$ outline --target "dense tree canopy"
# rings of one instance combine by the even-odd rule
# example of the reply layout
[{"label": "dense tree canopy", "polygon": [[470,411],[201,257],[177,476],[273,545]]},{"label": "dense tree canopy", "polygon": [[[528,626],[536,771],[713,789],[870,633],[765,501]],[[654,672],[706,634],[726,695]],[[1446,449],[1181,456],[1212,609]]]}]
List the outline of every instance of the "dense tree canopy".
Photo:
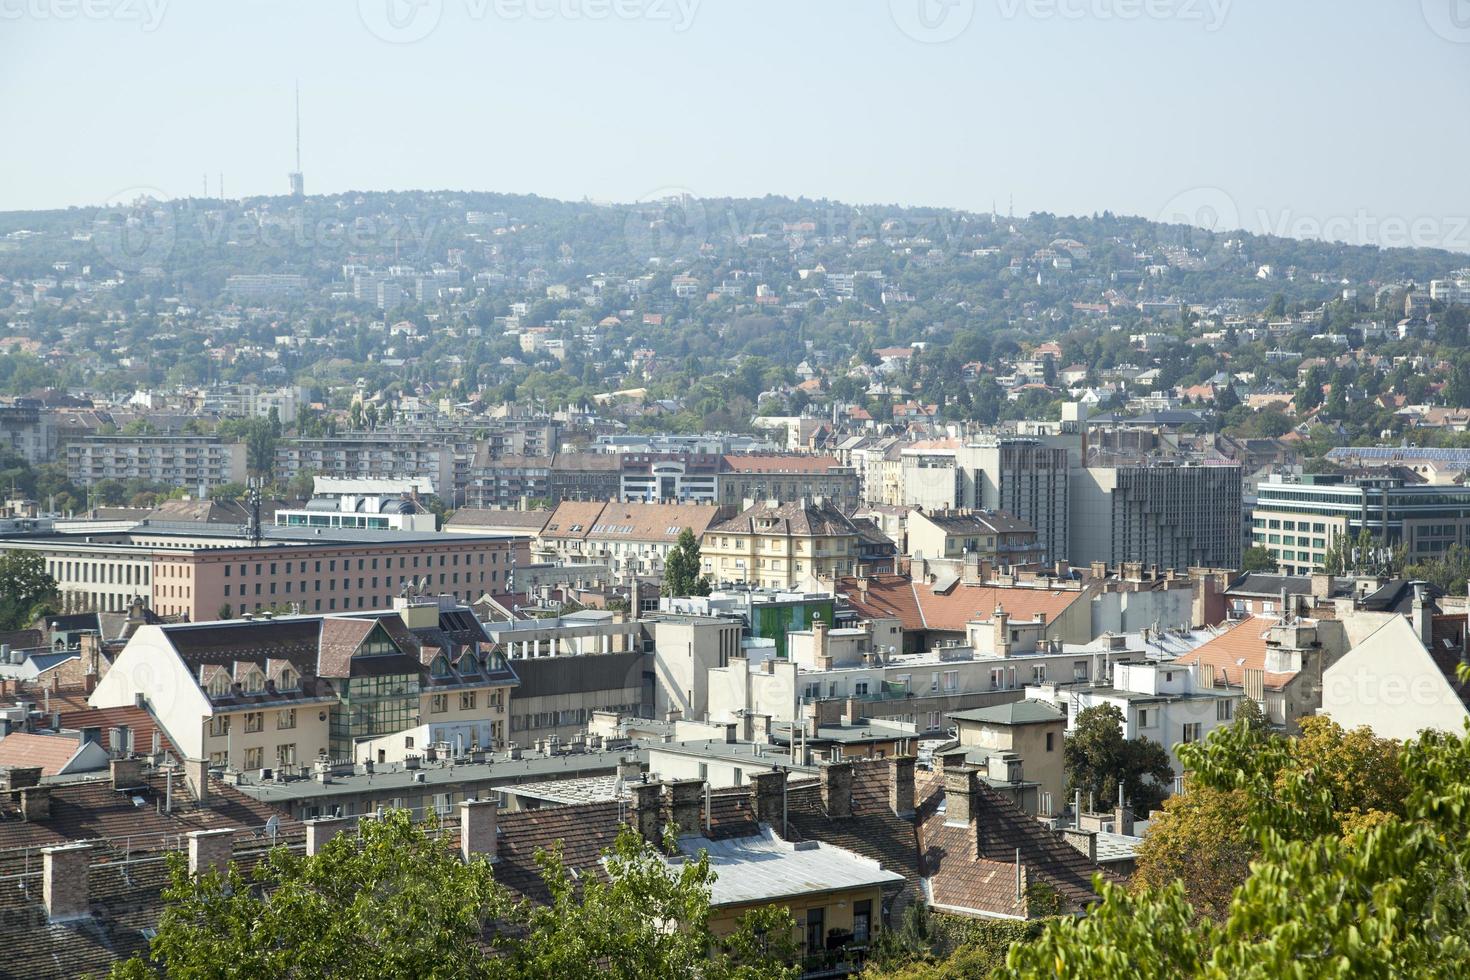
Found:
[{"label": "dense tree canopy", "polygon": [[1145,813],[1156,807],[1169,792],[1173,775],[1167,751],[1158,743],[1145,739],[1126,739],[1122,732],[1123,716],[1116,706],[1108,704],[1085,709],[1078,716],[1075,729],[1065,743],[1065,760],[1070,793],[1081,791],[1085,800],[1090,797],[1100,805],[1109,806],[1117,799],[1120,785],[1126,802],[1136,811]]},{"label": "dense tree canopy", "polygon": [[1217,825],[1232,817],[1242,821],[1242,836],[1260,850],[1249,874],[1230,896],[1221,921],[1199,916],[1183,879],[1158,888],[1145,883],[1135,891],[1101,882],[1102,902],[1081,919],[1051,924],[1038,942],[1011,947],[1006,974],[1019,977],[1293,977],[1398,976],[1459,977],[1470,973],[1470,840],[1464,832],[1465,813],[1470,813],[1470,738],[1431,732],[1401,748],[1362,732],[1345,733],[1326,722],[1309,725],[1300,739],[1286,739],[1240,723],[1216,730],[1207,741],[1180,748],[1194,792],[1201,788],[1214,794],[1189,813],[1182,802],[1175,811],[1181,819],[1195,819],[1199,840],[1229,838],[1228,828],[1217,826],[1208,834],[1199,817],[1208,810]]},{"label": "dense tree canopy", "polygon": [[150,977],[250,978],[504,978],[558,980],[569,977],[698,977],[704,980],[784,980],[794,977],[793,921],[787,909],[775,907],[748,913],[735,934],[718,941],[709,930],[711,869],[705,857],[672,866],[627,826],[605,858],[606,878],[573,875],[554,851],[540,854],[543,879],[553,899],[547,906],[520,902],[494,880],[493,866],[485,860],[466,861],[431,827],[413,824],[407,811],[396,810],[377,820],[363,820],[358,835],[340,835],[313,857],[275,848],[247,878],[238,868],[191,877],[183,860],[173,856],[166,908],[147,958],[135,958],[115,966],[112,980],[143,980]]}]

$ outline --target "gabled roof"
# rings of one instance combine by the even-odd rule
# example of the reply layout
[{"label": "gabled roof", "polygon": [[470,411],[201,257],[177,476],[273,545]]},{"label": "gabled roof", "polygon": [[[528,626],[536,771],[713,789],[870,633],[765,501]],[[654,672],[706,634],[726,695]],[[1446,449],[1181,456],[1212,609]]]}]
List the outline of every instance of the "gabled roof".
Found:
[{"label": "gabled roof", "polygon": [[[1244,669],[1265,670],[1266,641],[1272,627],[1278,625],[1279,619],[1274,616],[1253,616],[1230,625],[1224,633],[1173,661],[1179,665],[1207,664],[1213,666],[1217,683],[1242,684]],[[1279,690],[1296,677],[1297,673],[1270,672],[1263,674],[1266,688]]]},{"label": "gabled roof", "polygon": [[43,777],[59,775],[82,749],[83,744],[78,738],[61,735],[14,732],[0,739],[0,768],[19,767],[41,767]]},{"label": "gabled roof", "polygon": [[845,577],[838,581],[838,591],[846,593],[850,605],[861,618],[898,618],[906,631],[935,630],[949,632],[965,632],[969,621],[990,621],[997,607],[1003,608],[1014,622],[1034,621],[1039,612],[1052,622],[1081,597],[1088,594],[1085,590],[1059,590],[1025,587],[957,585],[940,593],[937,588],[945,583],[913,583],[908,575],[879,575],[866,580],[866,592],[861,588],[859,578]]},{"label": "gabled roof", "polygon": [[[769,502],[758,502],[731,519],[709,527],[709,532],[733,534],[763,534],[807,536],[857,536],[860,532],[843,512],[828,500],[820,503],[795,501],[772,506]],[[772,527],[761,526],[766,521],[775,522]]]},{"label": "gabled roof", "polygon": [[919,780],[918,828],[923,873],[933,907],[976,916],[1028,917],[1025,889],[1017,900],[1016,866],[1018,851],[1025,886],[1041,881],[1055,890],[1066,910],[1076,911],[1096,900],[1092,877],[1103,869],[1008,799],[977,780],[971,823],[964,827],[947,825],[947,804],[942,772]]}]

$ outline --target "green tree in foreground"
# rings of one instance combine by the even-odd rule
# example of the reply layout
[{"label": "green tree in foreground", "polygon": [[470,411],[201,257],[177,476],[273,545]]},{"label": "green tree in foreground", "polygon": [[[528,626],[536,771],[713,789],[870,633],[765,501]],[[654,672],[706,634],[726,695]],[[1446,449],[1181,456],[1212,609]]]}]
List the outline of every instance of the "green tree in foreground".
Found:
[{"label": "green tree in foreground", "polygon": [[24,628],[39,617],[55,612],[60,600],[56,580],[46,571],[43,557],[39,554],[20,552],[6,552],[0,555],[0,630],[15,630]]},{"label": "green tree in foreground", "polygon": [[1065,761],[1070,794],[1080,790],[1085,799],[1090,795],[1098,805],[1109,806],[1117,799],[1120,783],[1126,800],[1136,812],[1146,813],[1157,807],[1167,794],[1172,783],[1173,772],[1165,746],[1147,739],[1126,739],[1122,732],[1123,715],[1115,705],[1107,704],[1084,709],[1078,716],[1075,729],[1065,743]]},{"label": "green tree in foreground", "polygon": [[710,591],[709,581],[701,575],[701,556],[699,543],[690,527],[682,530],[674,547],[670,549],[664,560],[664,577],[661,594],[668,597],[708,595]]},{"label": "green tree in foreground", "polygon": [[[1099,881],[1102,901],[1081,919],[1051,923],[1038,942],[1011,947],[1006,975],[1020,977],[1157,978],[1196,977],[1456,977],[1470,975],[1470,840],[1463,830],[1470,807],[1470,738],[1431,732],[1393,752],[1355,732],[1356,743],[1313,764],[1307,760],[1339,735],[1330,731],[1310,732],[1303,739],[1322,744],[1305,747],[1238,724],[1217,731],[1205,742],[1181,747],[1180,753],[1198,786],[1243,794],[1246,832],[1259,842],[1260,853],[1244,883],[1235,890],[1222,923],[1199,918],[1180,880],[1161,888],[1141,887],[1135,892]],[[1360,783],[1381,777],[1390,757],[1403,795],[1401,813],[1378,809],[1395,791]]]},{"label": "green tree in foreground", "polygon": [[606,876],[575,878],[555,851],[538,856],[550,905],[519,902],[495,880],[490,862],[461,860],[456,850],[399,810],[361,823],[359,836],[342,835],[310,858],[275,848],[248,878],[236,867],[193,878],[181,856],[172,856],[165,908],[147,958],[137,957],[114,966],[112,980],[141,980],[156,977],[233,978],[434,978],[699,977],[708,980],[790,980],[794,923],[786,908],[767,908],[746,915],[736,933],[718,942],[709,930],[709,894],[714,875],[705,856],[672,866],[627,826],[605,859]]},{"label": "green tree in foreground", "polygon": [[[1161,888],[1177,880],[1183,883],[1186,897],[1200,915],[1222,921],[1228,916],[1232,896],[1250,874],[1250,863],[1261,856],[1260,841],[1249,829],[1257,801],[1245,788],[1218,785],[1190,774],[1185,792],[1168,799],[1140,849],[1133,884]],[[1408,788],[1397,761],[1401,746],[1394,740],[1377,738],[1366,727],[1348,732],[1325,717],[1304,718],[1301,737],[1289,738],[1257,728],[1243,744],[1261,746],[1260,764],[1278,766],[1270,775],[1271,793],[1281,793],[1289,781],[1308,777],[1319,790],[1329,794],[1333,824],[1325,830],[1341,837],[1402,812]],[[1251,725],[1242,711],[1241,726]]]}]

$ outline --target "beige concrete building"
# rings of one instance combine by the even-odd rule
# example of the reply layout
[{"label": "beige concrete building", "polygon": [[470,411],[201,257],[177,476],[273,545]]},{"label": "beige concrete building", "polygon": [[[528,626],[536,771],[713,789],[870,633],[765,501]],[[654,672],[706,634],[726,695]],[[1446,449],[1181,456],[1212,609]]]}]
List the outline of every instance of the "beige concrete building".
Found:
[{"label": "beige concrete building", "polygon": [[855,573],[860,551],[860,533],[851,520],[832,503],[820,497],[788,503],[769,501],[751,504],[733,519],[713,525],[704,534],[701,549],[705,573],[715,584],[744,583],[767,588],[794,588],[815,578],[831,579]]},{"label": "beige concrete building", "polygon": [[1047,815],[1059,812],[1065,806],[1066,778],[1064,755],[1066,713],[1049,703],[1035,700],[1023,700],[992,707],[953,712],[948,717],[956,726],[959,746],[970,762],[981,766],[981,778],[1008,784],[1035,783],[1037,793],[1023,795],[1021,804],[1029,813]]},{"label": "beige concrete building", "polygon": [[685,529],[691,530],[697,541],[716,518],[719,509],[714,504],[675,504],[565,501],[559,504],[535,539],[533,554],[537,560],[574,564],[593,562],[606,562],[615,572],[656,576],[662,574],[664,559]]},{"label": "beige concrete building", "polygon": [[[515,671],[493,646],[468,609],[442,600],[399,600],[394,610],[335,616],[304,616],[139,627],[88,700],[96,708],[144,705],[184,756],[219,767],[241,770],[304,766],[319,758],[357,759],[366,746],[366,761],[388,761],[435,747],[450,751],[493,748],[505,741],[509,691],[520,682]],[[384,738],[413,739],[389,747]]]}]

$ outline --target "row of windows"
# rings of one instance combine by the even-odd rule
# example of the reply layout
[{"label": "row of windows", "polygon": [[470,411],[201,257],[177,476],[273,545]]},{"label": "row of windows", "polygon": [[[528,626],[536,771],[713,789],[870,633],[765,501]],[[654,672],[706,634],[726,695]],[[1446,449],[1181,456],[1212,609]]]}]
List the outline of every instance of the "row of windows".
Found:
[{"label": "row of windows", "polygon": [[[243,596],[250,594],[258,596],[263,594],[276,595],[278,582],[272,581],[268,583],[255,582],[253,593],[247,592],[247,583],[241,583],[238,592],[232,592],[232,584],[226,583],[223,587],[223,596],[228,597],[235,595]],[[460,584],[460,572],[439,574],[439,586]],[[300,580],[297,592],[303,594],[309,591],[318,592],[322,590],[322,580],[317,579],[312,581],[312,588],[307,590],[307,580]],[[288,580],[283,583],[281,594],[293,594],[293,582]],[[384,587],[391,589],[395,588],[394,579],[390,576],[382,578]],[[337,591],[338,579],[328,579],[327,591]],[[368,588],[366,577],[357,579],[357,590]],[[398,577],[396,587],[401,587],[411,579],[407,576]],[[379,589],[379,577],[374,575],[371,579],[371,588]],[[498,580],[498,571],[493,571],[488,575],[492,584]],[[342,579],[343,589],[352,588],[350,579]],[[465,584],[471,584],[471,573],[464,573]],[[163,595],[170,597],[180,597],[166,590]],[[482,572],[479,580],[484,581],[485,577]],[[268,591],[262,592],[267,584]],[[189,597],[186,592],[182,597]]]},{"label": "row of windows", "polygon": [[[463,555],[457,552],[451,555],[439,554],[438,567],[458,567],[462,556],[466,567],[477,563],[471,559],[478,557],[478,566],[487,564],[485,552]],[[270,576],[278,575],[278,562],[255,562],[252,569],[255,575],[264,574],[264,569],[268,564]],[[356,570],[360,571],[370,570],[379,570],[379,558],[365,559],[358,557]],[[412,556],[412,565],[408,564],[410,556],[399,556],[398,568],[420,568],[420,556]],[[250,574],[251,564],[241,562],[238,566],[240,578]],[[338,561],[330,558],[327,562],[327,572],[337,572]],[[424,556],[423,568],[434,567],[434,555]],[[489,554],[491,565],[499,565],[500,552],[496,551]],[[351,571],[352,559],[342,559],[342,571]],[[321,559],[312,562],[314,573],[323,572]],[[224,577],[232,577],[234,564],[225,564]],[[292,561],[285,561],[285,574],[292,574],[294,570]],[[306,573],[308,562],[304,559],[298,563],[300,573]],[[392,557],[382,559],[385,569],[393,568]]]}]

